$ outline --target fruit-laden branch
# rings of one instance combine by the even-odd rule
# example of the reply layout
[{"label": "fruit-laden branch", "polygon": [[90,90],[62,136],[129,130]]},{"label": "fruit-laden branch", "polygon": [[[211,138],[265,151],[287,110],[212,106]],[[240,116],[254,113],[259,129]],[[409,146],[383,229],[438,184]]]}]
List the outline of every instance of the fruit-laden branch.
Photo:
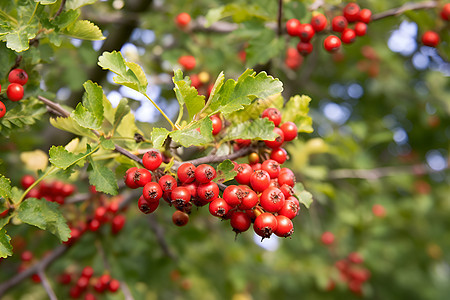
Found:
[{"label": "fruit-laden branch", "polygon": [[43,270],[38,270],[37,274],[39,275],[41,282],[41,283],[48,295],[50,300],[57,300],[56,294],[54,292]]},{"label": "fruit-laden branch", "polygon": [[[353,178],[358,179],[375,180],[383,177],[394,176],[400,174],[406,174],[423,175],[431,173],[435,173],[440,172],[434,170],[430,168],[425,164],[415,164],[417,165],[403,166],[396,166],[384,167],[372,169],[339,169],[333,170],[328,173],[328,179],[349,179]],[[446,169],[450,168],[446,165]]]},{"label": "fruit-laden branch", "polygon": [[371,19],[373,21],[379,20],[387,17],[394,16],[401,14],[407,11],[412,10],[429,9],[437,7],[439,1],[425,1],[427,2],[411,3],[407,3],[397,8],[395,8],[379,13],[373,15]]}]

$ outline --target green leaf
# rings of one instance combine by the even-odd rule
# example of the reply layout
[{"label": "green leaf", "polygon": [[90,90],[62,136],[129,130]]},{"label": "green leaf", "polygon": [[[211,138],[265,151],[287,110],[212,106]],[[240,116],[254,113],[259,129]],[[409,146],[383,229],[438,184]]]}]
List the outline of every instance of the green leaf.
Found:
[{"label": "green leaf", "polygon": [[304,189],[304,187],[302,183],[296,183],[294,187],[295,195],[299,200],[299,202],[303,204],[305,207],[309,209],[310,205],[312,204],[313,200],[312,194]]},{"label": "green leaf", "polygon": [[97,138],[94,133],[90,130],[86,128],[82,127],[71,117],[57,117],[56,119],[52,118],[50,118],[50,123],[55,127],[59,129],[73,133],[76,135],[83,136],[95,139]]},{"label": "green leaf", "polygon": [[215,96],[211,101],[211,107],[212,113],[220,112],[224,114],[228,114],[244,108],[244,106],[249,105],[254,99],[259,98],[263,99],[269,97],[282,91],[282,83],[278,80],[264,72],[257,73],[250,69],[247,69],[239,78],[237,82],[232,79],[227,80],[217,94],[217,99]]},{"label": "green leaf", "polygon": [[78,20],[64,30],[63,33],[74,38],[82,39],[87,40],[101,40],[105,39],[99,27],[87,20]]},{"label": "green leaf", "polygon": [[248,43],[248,47],[246,49],[246,64],[250,66],[254,66],[260,64],[266,64],[270,60],[275,57],[279,57],[282,53],[285,48],[285,38],[278,38],[275,31],[267,28],[263,30],[259,30],[258,34],[249,39]]},{"label": "green leaf", "polygon": [[184,129],[172,131],[169,135],[171,136],[172,140],[178,143],[184,147],[197,146],[204,146],[213,141],[212,136],[212,134],[209,135],[212,137],[202,135],[196,128],[184,128]]},{"label": "green leaf", "polygon": [[11,188],[11,180],[2,175],[0,177],[0,197],[2,197],[6,199],[11,199],[12,195]]},{"label": "green leaf", "polygon": [[128,103],[127,99],[123,98],[122,98],[116,108],[114,116],[114,128],[118,128],[117,127],[125,116],[130,112],[130,106],[129,108]]},{"label": "green leaf", "polygon": [[5,217],[1,218],[0,219],[0,230],[3,229],[4,226],[9,223],[9,222],[12,217],[12,215],[10,214]]},{"label": "green leaf", "polygon": [[92,113],[92,114],[100,123],[103,122],[104,117],[103,114],[104,113],[103,108],[103,99],[104,95],[103,92],[102,87],[93,82],[89,80],[83,84],[85,89],[85,93],[83,99],[83,103],[84,107]]},{"label": "green leaf", "polygon": [[205,118],[201,120],[200,121],[200,132],[201,134],[206,140],[213,141],[214,138],[212,134],[213,127],[211,119],[208,117]]},{"label": "green leaf", "polygon": [[218,75],[218,76],[211,90],[208,100],[208,102],[215,98],[217,98],[216,94],[220,89],[223,85],[225,78],[223,71]]},{"label": "green leaf", "polygon": [[70,236],[70,230],[61,212],[57,203],[48,201],[43,199],[28,198],[19,205],[17,218],[23,222],[37,227],[50,232],[56,236],[62,241],[67,241]]},{"label": "green leaf", "polygon": [[96,0],[67,0],[65,6],[66,9],[72,9],[74,10],[86,5],[92,4],[98,1]]},{"label": "green leaf", "polygon": [[163,128],[156,128],[154,127],[151,134],[151,137],[154,149],[155,148],[161,148],[170,132],[167,129]]},{"label": "green leaf", "polygon": [[117,195],[118,191],[118,187],[116,179],[114,173],[111,169],[100,163],[90,159],[90,166],[92,170],[89,174],[89,180],[90,184],[95,186],[97,191],[106,193],[112,195]]},{"label": "green leaf", "polygon": [[53,20],[52,24],[58,26],[58,28],[63,29],[69,26],[75,22],[78,18],[80,14],[79,10],[74,10],[70,9],[64,11],[58,16]]},{"label": "green leaf", "polygon": [[278,136],[273,131],[275,126],[273,122],[269,121],[267,118],[260,118],[255,120],[251,120],[231,126],[228,130],[227,134],[224,138],[225,141],[239,139],[265,140],[273,140]]},{"label": "green leaf", "polygon": [[230,4],[221,7],[210,10],[206,16],[207,23],[206,26],[209,27],[213,23],[227,17],[231,17],[235,23],[240,23],[257,18],[266,21],[270,20],[270,16],[265,13],[260,6],[256,5]]},{"label": "green leaf", "polygon": [[26,26],[17,28],[15,31],[10,32],[5,36],[7,44],[6,43],[7,47],[17,52],[21,52],[26,50],[29,49],[29,40],[35,37],[37,33],[37,28],[33,26],[29,25]]},{"label": "green leaf", "polygon": [[230,161],[232,160],[227,159],[218,165],[217,170],[217,176],[213,181],[217,183],[223,183],[233,179],[237,174],[237,173],[234,169],[234,164]]},{"label": "green leaf", "polygon": [[14,253],[12,252],[13,248],[12,245],[10,243],[11,237],[7,234],[5,229],[1,229],[3,230],[0,230],[0,258],[5,258],[12,255]]},{"label": "green leaf", "polygon": [[283,108],[284,100],[281,94],[276,94],[276,95],[263,99],[257,99],[243,109],[230,114],[227,118],[227,120],[235,123],[239,122],[243,122],[252,119],[258,119],[266,108],[272,107],[280,109]]},{"label": "green leaf", "polygon": [[73,165],[81,162],[83,160],[82,159],[87,155],[82,153],[76,154],[72,153],[67,150],[62,146],[52,146],[49,151],[49,161],[55,166],[64,170]]},{"label": "green leaf", "polygon": [[98,65],[102,67],[103,69],[107,69],[118,75],[113,78],[115,83],[123,85],[140,92],[146,94],[147,82],[145,74],[138,65],[130,63],[126,63],[121,53],[116,51],[112,52],[105,52],[99,57],[98,61]]},{"label": "green leaf", "polygon": [[101,121],[96,118],[93,113],[92,113],[88,110],[80,103],[79,102],[76,108],[72,113],[70,116],[82,127],[89,129],[91,129],[96,130],[101,128]]},{"label": "green leaf", "polygon": [[184,79],[182,71],[178,69],[175,73],[174,78],[173,76],[173,81],[175,85],[174,90],[181,109],[185,103],[189,114],[189,118],[188,122],[192,121],[194,117],[205,105],[205,97],[201,95],[198,95],[198,91],[190,84],[190,80]]},{"label": "green leaf", "polygon": [[286,104],[282,111],[282,122],[294,122],[298,128],[298,132],[303,132],[310,133],[313,131],[312,124],[312,119],[308,115],[309,109],[309,105],[311,98],[307,96],[303,95],[301,96],[297,95],[290,98]]},{"label": "green leaf", "polygon": [[42,5],[48,5],[56,3],[57,0],[34,0],[34,2],[40,3]]},{"label": "green leaf", "polygon": [[106,150],[113,150],[115,149],[115,145],[113,141],[111,139],[107,139],[102,136],[100,136],[100,143],[102,147]]}]

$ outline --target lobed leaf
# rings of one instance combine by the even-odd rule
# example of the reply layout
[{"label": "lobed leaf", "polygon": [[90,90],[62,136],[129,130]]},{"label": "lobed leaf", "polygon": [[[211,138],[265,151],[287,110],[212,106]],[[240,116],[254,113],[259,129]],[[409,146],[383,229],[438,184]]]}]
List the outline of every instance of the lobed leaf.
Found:
[{"label": "lobed leaf", "polygon": [[74,111],[70,115],[81,127],[89,129],[97,130],[101,128],[101,124],[102,122],[98,119],[96,117],[92,112],[87,109],[80,103],[78,103],[78,104]]},{"label": "lobed leaf", "polygon": [[85,92],[83,99],[83,104],[86,109],[97,119],[99,123],[102,123],[104,118],[103,101],[103,96],[104,96],[103,92],[102,87],[95,83],[89,80],[84,83],[83,85]]},{"label": "lobed leaf", "polygon": [[71,25],[66,28],[63,32],[67,35],[72,37],[75,38],[86,40],[101,40],[105,39],[99,27],[93,23],[87,20],[77,20]]},{"label": "lobed leaf", "polygon": [[59,129],[73,133],[76,135],[83,136],[95,139],[97,138],[94,133],[90,130],[81,126],[70,116],[68,117],[62,117],[52,118],[50,119],[50,123],[55,127]]},{"label": "lobed leaf", "polygon": [[178,101],[180,106],[180,110],[185,104],[189,114],[188,122],[192,121],[195,115],[202,110],[205,105],[205,97],[201,95],[198,95],[198,91],[193,87],[191,85],[189,80],[183,78],[183,74],[181,70],[176,70],[173,79],[175,85],[174,90]]},{"label": "lobed leaf", "polygon": [[104,165],[91,159],[90,160],[90,166],[92,170],[89,174],[89,180],[90,184],[95,186],[97,191],[106,193],[112,195],[118,195],[118,187],[114,172],[108,168]]},{"label": "lobed leaf", "polygon": [[75,164],[79,163],[85,156],[87,155],[82,153],[76,154],[75,154],[66,150],[63,146],[52,146],[49,151],[49,157],[50,155],[49,161],[55,166],[64,170]]},{"label": "lobed leaf", "polygon": [[153,128],[151,135],[152,143],[153,143],[153,147],[157,148],[161,148],[163,145],[170,132],[167,129],[163,128]]}]

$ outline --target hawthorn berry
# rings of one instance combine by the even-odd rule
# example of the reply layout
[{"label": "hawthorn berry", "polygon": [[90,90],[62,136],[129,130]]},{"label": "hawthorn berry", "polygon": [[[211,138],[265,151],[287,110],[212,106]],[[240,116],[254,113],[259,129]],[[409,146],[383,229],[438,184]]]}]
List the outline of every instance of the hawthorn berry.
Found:
[{"label": "hawthorn berry", "polygon": [[270,155],[270,159],[274,160],[280,164],[283,164],[287,159],[287,153],[285,149],[283,148],[277,148],[272,150]]},{"label": "hawthorn berry", "polygon": [[192,74],[191,76],[190,74],[191,86],[193,87],[197,89],[197,90],[201,87],[202,83],[199,78],[197,74]]},{"label": "hawthorn berry", "polygon": [[180,57],[179,56],[178,62],[183,68],[187,70],[191,70],[195,68],[196,64],[196,61],[194,56],[189,55],[185,55]]},{"label": "hawthorn berry", "polygon": [[[349,44],[354,42],[356,38],[356,35],[355,30],[349,28],[345,28],[341,35],[341,39],[343,43]],[[363,23],[359,23],[361,24],[365,26],[365,24]]]},{"label": "hawthorn berry", "polygon": [[375,216],[381,218],[385,217],[386,216],[386,212],[385,207],[379,204],[374,204],[372,207],[372,211]]},{"label": "hawthorn berry", "polygon": [[70,288],[69,294],[71,298],[75,299],[80,297],[82,292],[82,290],[76,285]]},{"label": "hawthorn berry", "polygon": [[109,281],[108,287],[109,291],[114,293],[115,292],[119,289],[120,285],[120,282],[118,280],[114,279],[113,279]]},{"label": "hawthorn berry", "polygon": [[444,5],[441,10],[440,15],[443,20],[448,21],[450,20],[450,3],[448,3]]},{"label": "hawthorn berry", "polygon": [[89,283],[89,278],[87,277],[82,276],[77,280],[76,285],[79,289],[83,291],[88,287]]},{"label": "hawthorn berry", "polygon": [[264,142],[266,146],[273,149],[278,148],[283,144],[284,140],[284,134],[282,130],[278,127],[275,127],[273,131],[277,136],[273,141],[265,140]]},{"label": "hawthorn berry", "polygon": [[14,102],[18,101],[22,99],[24,95],[24,90],[23,86],[17,83],[12,83],[8,85],[7,90],[7,95],[8,99]]},{"label": "hawthorn berry", "polygon": [[280,210],[278,212],[279,215],[282,215],[287,217],[290,219],[292,219],[296,217],[297,216],[300,209],[296,202],[289,199],[289,198],[287,199],[286,199],[284,204]]},{"label": "hawthorn berry", "polygon": [[88,229],[93,232],[99,231],[97,230],[100,228],[101,224],[99,220],[95,219],[94,219],[90,221],[88,225]]},{"label": "hawthorn berry", "polygon": [[149,202],[142,196],[141,195],[138,201],[138,206],[139,210],[145,214],[147,214],[151,213],[155,211],[159,205],[159,201],[153,202]]},{"label": "hawthorn berry", "polygon": [[29,188],[35,181],[35,179],[32,175],[28,175],[28,174],[22,177],[20,182],[23,189],[25,190]]},{"label": "hawthorn berry", "polygon": [[343,32],[346,27],[347,29],[348,23],[347,19],[343,16],[337,16],[332,19],[332,30],[338,32]]},{"label": "hawthorn berry", "polygon": [[132,189],[135,189],[139,187],[134,180],[135,176],[135,174],[138,168],[137,167],[133,167],[127,170],[125,175],[124,180],[126,186]]},{"label": "hawthorn berry", "polygon": [[216,135],[221,131],[222,127],[222,122],[220,118],[216,115],[211,115],[210,118],[212,122],[212,128],[213,126],[212,134],[215,135]]},{"label": "hawthorn berry", "polygon": [[299,28],[301,24],[301,22],[297,19],[291,19],[286,22],[286,27],[287,33],[291,36],[298,36],[299,34]]},{"label": "hawthorn berry", "polygon": [[276,217],[277,223],[277,227],[275,231],[274,230],[275,235],[279,236],[280,237],[289,237],[294,233],[293,224],[291,220],[291,219],[283,215],[279,215],[277,216]]},{"label": "hawthorn berry", "polygon": [[[0,118],[2,118],[6,113],[6,108],[3,102],[0,101]],[[1,91],[1,86],[0,89]]]},{"label": "hawthorn berry", "polygon": [[233,229],[236,233],[240,233],[248,230],[251,224],[251,219],[245,212],[235,211],[231,214],[230,220],[230,224]]},{"label": "hawthorn berry", "polygon": [[293,187],[290,186],[286,184],[284,184],[278,189],[280,189],[285,197],[286,200],[289,197],[293,196],[295,192],[293,188]]},{"label": "hawthorn berry", "polygon": [[111,222],[111,230],[113,234],[117,234],[121,231],[124,226],[126,221],[126,217],[123,215],[119,214],[119,215],[114,216]]},{"label": "hawthorn berry", "polygon": [[70,283],[72,279],[72,277],[70,273],[65,273],[67,272],[60,274],[58,277],[58,282],[64,285],[70,284]]},{"label": "hawthorn berry", "polygon": [[240,149],[241,148],[251,145],[249,144],[251,144],[251,140],[249,139],[236,139],[235,141]]},{"label": "hawthorn berry", "polygon": [[280,127],[284,134],[284,141],[290,141],[296,138],[297,136],[298,129],[295,123],[291,122],[284,122]]},{"label": "hawthorn berry", "polygon": [[139,168],[134,172],[134,176],[133,179],[137,186],[142,187],[144,186],[152,180],[152,176],[151,172],[144,168]]},{"label": "hawthorn berry", "polygon": [[313,49],[313,45],[309,42],[302,42],[300,41],[296,46],[298,51],[302,56],[306,56],[311,53]]},{"label": "hawthorn berry", "polygon": [[74,244],[73,243],[81,237],[82,233],[78,228],[71,228],[70,238],[67,241],[63,242],[65,244],[70,246]]},{"label": "hawthorn berry", "polygon": [[267,118],[275,124],[275,126],[278,126],[280,124],[281,120],[281,112],[276,108],[268,108],[264,110],[261,117],[263,118]]},{"label": "hawthorn berry", "polygon": [[258,170],[262,169],[261,168],[261,163],[255,163],[257,164],[252,164],[251,166],[253,170],[253,171]]},{"label": "hawthorn berry", "polygon": [[324,245],[329,245],[333,244],[335,239],[334,234],[328,231],[327,231],[323,233],[321,237],[321,240]]},{"label": "hawthorn berry", "polygon": [[372,14],[371,10],[364,8],[366,9],[362,9],[359,13],[359,21],[360,21],[367,24],[368,23],[372,20],[371,19]]},{"label": "hawthorn berry", "polygon": [[257,234],[263,238],[268,238],[276,231],[277,227],[277,221],[276,217],[272,214],[267,212],[259,215],[255,219],[253,227],[256,234]]},{"label": "hawthorn berry", "polygon": [[359,264],[363,263],[364,260],[362,256],[357,252],[353,252],[349,253],[348,257],[349,261],[355,264]]},{"label": "hawthorn berry", "polygon": [[163,192],[160,185],[158,183],[154,182],[150,182],[146,184],[143,189],[143,197],[149,202],[157,202],[162,197],[163,193]]},{"label": "hawthorn berry", "polygon": [[294,187],[295,183],[295,177],[294,173],[290,170],[286,168],[282,168],[278,176],[278,182],[280,186],[283,186],[285,184],[290,185],[288,186]]},{"label": "hawthorn berry", "polygon": [[231,207],[235,207],[242,203],[242,201],[245,195],[243,190],[239,187],[235,185],[230,185],[226,187],[223,193],[223,198]]},{"label": "hawthorn berry", "polygon": [[195,173],[195,179],[200,183],[207,183],[214,179],[216,176],[216,170],[211,166],[207,164],[202,164],[198,166],[197,167]]},{"label": "hawthorn berry", "polygon": [[315,33],[314,29],[312,25],[308,23],[304,23],[299,26],[299,36],[302,42],[309,42],[314,35]]},{"label": "hawthorn berry", "polygon": [[188,223],[189,219],[189,215],[186,213],[179,210],[177,210],[173,213],[172,218],[172,220],[175,225],[178,226],[184,226]]},{"label": "hawthorn berry", "polygon": [[180,166],[177,170],[177,176],[179,181],[184,184],[185,183],[190,183],[194,181],[195,179],[195,173],[196,167],[191,163],[184,163],[180,165]]},{"label": "hawthorn berry", "polygon": [[271,179],[277,178],[281,169],[279,165],[275,160],[269,159],[265,161],[264,161],[261,166],[261,169],[267,172],[269,175]]},{"label": "hawthorn berry", "polygon": [[94,272],[93,268],[91,266],[87,266],[85,267],[84,267],[81,273],[81,276],[84,277],[88,278],[88,279],[92,277]]},{"label": "hawthorn berry", "polygon": [[435,47],[439,44],[440,38],[438,34],[436,32],[429,30],[430,31],[426,31],[422,36],[422,43],[427,46],[431,47]]},{"label": "hawthorn berry", "polygon": [[158,182],[163,192],[170,192],[175,188],[177,187],[177,182],[173,176],[169,175],[163,175]]},{"label": "hawthorn berry", "polygon": [[324,47],[328,52],[332,52],[336,51],[340,48],[341,44],[341,41],[337,36],[331,35],[327,37],[326,37],[324,41]]},{"label": "hawthorn berry", "polygon": [[364,36],[366,34],[367,30],[367,24],[362,22],[357,22],[355,25],[354,30],[356,35],[359,36]]},{"label": "hawthorn berry", "polygon": [[191,198],[191,194],[188,189],[182,186],[178,186],[180,187],[176,187],[172,190],[171,197],[172,202],[175,206],[175,207],[183,209],[190,202]]},{"label": "hawthorn berry", "polygon": [[17,69],[13,69],[8,75],[8,81],[11,83],[16,83],[22,85],[22,86],[26,84],[28,80],[28,75],[23,69],[15,68]]},{"label": "hawthorn berry", "polygon": [[191,16],[187,13],[185,12],[183,12],[177,15],[175,20],[176,24],[180,27],[184,27],[188,25],[189,24],[191,20]]},{"label": "hawthorn berry", "polygon": [[95,295],[89,292],[85,294],[84,299],[85,300],[96,300],[96,299]]},{"label": "hawthorn berry", "polygon": [[257,192],[261,192],[268,188],[270,184],[270,176],[266,171],[262,170],[257,170],[251,175],[250,180],[250,184],[253,189]]},{"label": "hawthorn berry", "polygon": [[21,260],[24,262],[28,262],[32,260],[33,258],[33,254],[32,252],[27,250],[28,251],[24,251],[21,255]]},{"label": "hawthorn berry", "polygon": [[359,19],[360,9],[359,5],[357,3],[351,2],[346,5],[343,10],[343,15],[347,20],[349,22],[354,22],[358,20]]},{"label": "hawthorn berry", "polygon": [[286,51],[286,54],[285,63],[287,67],[294,70],[301,66],[301,65],[303,62],[303,58],[296,49],[292,47],[288,47]]},{"label": "hawthorn berry", "polygon": [[285,202],[285,198],[283,192],[282,194],[281,190],[275,187],[269,187],[263,191],[260,198],[260,204],[265,211],[270,212],[278,212],[283,206]]},{"label": "hawthorn berry", "polygon": [[258,204],[259,198],[255,191],[247,187],[244,192],[244,198],[243,196],[242,201],[239,205],[238,208],[241,210],[247,210],[252,209]]},{"label": "hawthorn berry", "polygon": [[161,165],[162,161],[162,156],[160,152],[155,149],[151,149],[148,151],[143,155],[142,162],[145,168],[152,171],[156,170]]},{"label": "hawthorn berry", "polygon": [[235,180],[240,184],[249,184],[251,175],[252,175],[253,171],[252,167],[248,164],[239,164],[237,168],[236,167],[237,175],[235,176]]},{"label": "hawthorn berry", "polygon": [[198,188],[197,189],[197,195],[199,199],[205,202],[210,202],[219,197],[219,189],[218,185],[214,182],[208,182],[210,183],[199,184]]},{"label": "hawthorn berry", "polygon": [[326,28],[327,24],[327,20],[325,16],[323,14],[319,13],[312,17],[310,23],[312,26],[315,32],[319,32],[324,30]]},{"label": "hawthorn berry", "polygon": [[259,155],[255,152],[253,152],[248,155],[249,164],[251,165],[259,163],[260,161]]},{"label": "hawthorn berry", "polygon": [[211,214],[212,215],[218,217],[222,217],[226,215],[230,210],[232,208],[224,199],[220,198],[215,198],[209,205],[209,211]]},{"label": "hawthorn berry", "polygon": [[72,195],[75,191],[76,188],[75,187],[73,184],[65,183],[64,183],[60,191],[59,192],[63,197],[67,197]]},{"label": "hawthorn berry", "polygon": [[103,206],[100,206],[96,208],[94,214],[94,219],[95,219],[102,223],[106,221],[107,219],[107,208]]}]

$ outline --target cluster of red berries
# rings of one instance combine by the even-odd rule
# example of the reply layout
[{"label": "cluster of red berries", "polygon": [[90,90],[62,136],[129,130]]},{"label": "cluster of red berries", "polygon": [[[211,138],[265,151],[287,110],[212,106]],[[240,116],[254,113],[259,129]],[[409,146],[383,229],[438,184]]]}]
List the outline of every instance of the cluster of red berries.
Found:
[{"label": "cluster of red berries", "polygon": [[[278,136],[274,141],[264,140],[266,159],[260,163],[260,157],[256,152],[249,154],[249,164],[245,163],[241,164],[234,162],[236,174],[235,179],[239,185],[221,186],[212,181],[217,175],[216,170],[208,164],[195,165],[188,162],[182,163],[177,170],[177,178],[168,174],[159,176],[157,171],[163,160],[161,153],[157,150],[152,149],[145,153],[142,159],[144,168],[133,167],[127,170],[124,180],[127,186],[134,189],[143,187],[143,193],[138,202],[139,209],[146,214],[154,212],[159,207],[160,197],[176,209],[172,218],[174,224],[180,226],[186,225],[193,205],[200,207],[208,204],[210,213],[214,216],[224,219],[230,220],[230,225],[237,234],[248,230],[252,223],[255,232],[263,238],[269,238],[273,232],[278,236],[287,237],[293,233],[293,224],[291,220],[297,215],[300,208],[298,199],[294,196],[295,177],[293,171],[279,166],[287,160],[287,152],[281,147],[285,141],[290,141],[297,137],[297,126],[292,122],[281,123],[281,112],[275,108],[267,108],[262,114],[262,118],[267,118],[275,124],[274,133]],[[213,134],[218,134],[222,127],[222,122],[219,116],[212,116],[213,126]],[[235,140],[236,149],[249,146],[252,140]],[[268,152],[266,148],[270,148],[270,159]]]},{"label": "cluster of red berries", "polygon": [[[10,83],[7,88],[6,93],[8,99],[14,102],[18,101],[22,99],[24,95],[24,90],[23,86],[27,83],[28,79],[28,75],[23,69],[16,68],[11,71],[8,75],[8,80]],[[6,108],[3,102],[0,101],[0,119],[4,116],[6,112]],[[1,85],[0,90],[1,92]]]},{"label": "cluster of red berries", "polygon": [[[344,259],[338,260],[335,264],[335,266],[338,270],[340,275],[339,279],[346,284],[349,290],[353,293],[360,296],[362,295],[362,285],[370,278],[371,274],[369,270],[362,265],[364,261],[361,255],[356,252],[352,252]],[[328,283],[327,290],[330,291],[334,289],[336,284],[334,280],[330,279]]]},{"label": "cluster of red berries", "polygon": [[[367,29],[367,24],[370,22],[372,14],[369,9],[360,9],[359,5],[353,2],[347,4],[344,8],[341,15],[335,16],[331,22],[331,30],[341,34],[340,38],[335,35],[330,35],[325,38],[323,44],[325,49],[329,52],[335,52],[340,48],[341,42],[344,43],[349,44],[354,42],[357,36],[365,36]],[[297,49],[299,53],[305,56],[311,53],[313,49],[313,45],[310,41],[316,33],[323,31],[327,28],[328,22],[326,16],[320,13],[316,13],[311,19],[310,23],[306,23],[302,24],[298,19],[291,19],[287,21],[286,26],[287,33],[291,36],[296,36],[300,38],[300,41],[297,45]],[[354,23],[353,29],[349,25],[349,23]]]},{"label": "cluster of red berries", "polygon": [[[46,199],[47,201],[60,203],[60,205],[64,204],[66,198],[70,196],[75,192],[76,188],[73,184],[63,182],[58,180],[55,180],[51,182],[41,181],[38,186],[33,188],[27,193],[26,198]],[[22,188],[26,190],[35,182],[35,178],[31,175],[24,175],[21,179],[21,184]]]},{"label": "cluster of red berries", "polygon": [[[439,44],[440,40],[440,36],[437,32],[432,30],[428,30],[423,33],[421,37],[421,40],[424,45],[431,47],[435,47]],[[448,22],[450,19],[450,3],[446,3],[442,8],[440,12],[441,19]]]},{"label": "cluster of red berries", "polygon": [[69,293],[70,297],[74,299],[80,298],[84,293],[84,300],[96,300],[96,295],[101,295],[108,291],[114,293],[120,288],[120,283],[118,280],[114,279],[107,273],[105,273],[97,277],[93,277],[94,271],[91,266],[84,267],[79,276],[71,272],[65,272],[59,275],[58,282],[63,285],[70,285],[72,282],[72,280],[76,280],[74,285],[71,286]]}]

